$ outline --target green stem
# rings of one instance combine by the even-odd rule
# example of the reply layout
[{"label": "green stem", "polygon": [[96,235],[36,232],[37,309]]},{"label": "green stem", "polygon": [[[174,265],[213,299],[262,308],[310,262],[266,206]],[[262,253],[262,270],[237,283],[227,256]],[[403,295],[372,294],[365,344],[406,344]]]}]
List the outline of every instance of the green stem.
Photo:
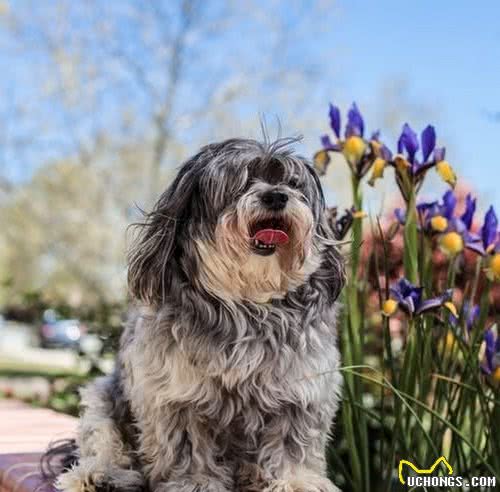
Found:
[{"label": "green stem", "polygon": [[404,266],[405,276],[411,283],[416,284],[418,283],[418,240],[417,221],[416,198],[415,190],[411,191],[407,205],[407,210],[404,231]]},{"label": "green stem", "polygon": [[[345,377],[346,393],[353,404],[344,410],[343,419],[343,425],[348,439],[349,451],[353,476],[353,482],[359,492],[370,492],[370,463],[367,420],[365,414],[358,409],[363,405],[363,384],[361,380],[346,373]],[[342,338],[345,363],[349,365],[363,364],[363,348],[364,342],[362,310],[358,289],[358,274],[360,259],[360,248],[362,240],[362,222],[355,218],[352,228],[352,238],[350,260],[350,273],[345,290],[345,301],[346,307]],[[362,197],[359,179],[353,175],[352,182],[353,203],[356,210],[362,210]]]}]

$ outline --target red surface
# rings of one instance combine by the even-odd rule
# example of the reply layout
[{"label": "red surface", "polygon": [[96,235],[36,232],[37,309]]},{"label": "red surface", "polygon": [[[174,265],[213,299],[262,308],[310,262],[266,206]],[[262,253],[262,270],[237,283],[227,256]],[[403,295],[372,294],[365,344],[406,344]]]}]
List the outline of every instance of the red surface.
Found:
[{"label": "red surface", "polygon": [[42,483],[39,471],[40,456],[50,442],[58,439],[74,437],[76,433],[77,419],[45,409],[38,409],[14,400],[0,400],[0,492],[48,492],[52,488]]},{"label": "red surface", "polygon": [[48,409],[42,409],[31,407],[15,400],[0,400],[0,454],[11,453],[24,453],[43,452],[50,442],[64,438],[70,438],[76,436],[77,419]]}]

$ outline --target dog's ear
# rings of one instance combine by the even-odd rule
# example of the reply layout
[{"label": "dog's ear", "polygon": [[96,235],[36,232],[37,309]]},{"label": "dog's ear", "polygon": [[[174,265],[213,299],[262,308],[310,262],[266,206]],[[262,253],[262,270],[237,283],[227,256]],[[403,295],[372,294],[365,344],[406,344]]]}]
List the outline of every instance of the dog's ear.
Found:
[{"label": "dog's ear", "polygon": [[346,279],[345,259],[339,247],[339,243],[336,237],[335,232],[327,221],[324,215],[317,225],[317,233],[325,242],[325,249],[323,253],[323,260],[320,268],[318,272],[318,279],[323,283],[326,288],[330,302],[333,303],[339,296],[344,286]]},{"label": "dog's ear", "polygon": [[182,167],[174,181],[160,197],[151,212],[145,214],[144,222],[133,225],[138,229],[138,233],[128,254],[128,284],[130,293],[137,299],[147,304],[158,305],[163,302],[171,287],[173,274],[179,269],[177,260],[180,253],[179,238],[188,220],[192,196],[198,186],[195,171],[195,162],[191,161],[187,163]]},{"label": "dog's ear", "polygon": [[329,302],[334,303],[341,292],[346,280],[345,260],[339,247],[339,242],[335,231],[328,219],[330,213],[327,209],[326,202],[319,177],[313,167],[306,163],[306,168],[312,177],[317,193],[315,216],[317,217],[316,233],[325,245],[321,266],[315,273],[316,280],[322,284],[328,295]]}]

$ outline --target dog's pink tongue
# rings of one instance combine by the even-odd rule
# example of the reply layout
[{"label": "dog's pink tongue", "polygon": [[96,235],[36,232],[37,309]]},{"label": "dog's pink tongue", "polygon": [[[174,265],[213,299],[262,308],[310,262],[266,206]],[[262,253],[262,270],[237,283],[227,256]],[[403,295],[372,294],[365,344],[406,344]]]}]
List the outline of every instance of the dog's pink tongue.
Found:
[{"label": "dog's pink tongue", "polygon": [[254,239],[258,240],[267,245],[276,245],[285,244],[289,241],[289,237],[284,231],[276,229],[262,229],[255,234]]}]

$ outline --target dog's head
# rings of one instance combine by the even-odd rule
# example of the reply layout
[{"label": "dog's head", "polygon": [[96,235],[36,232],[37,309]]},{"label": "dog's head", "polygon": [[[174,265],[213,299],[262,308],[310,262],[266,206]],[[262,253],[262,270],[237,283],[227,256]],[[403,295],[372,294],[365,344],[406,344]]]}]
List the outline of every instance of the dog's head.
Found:
[{"label": "dog's head", "polygon": [[[184,282],[224,300],[263,302],[283,297],[301,285],[320,267],[325,249],[335,247],[331,230],[326,224],[324,198],[317,175],[305,159],[295,155],[290,148],[291,140],[280,140],[272,144],[262,144],[253,140],[233,139],[220,143],[208,145],[183,165],[174,181],[159,199],[152,212],[147,215],[138,238],[129,255],[129,286],[134,296],[149,304],[161,304],[173,289],[181,289]],[[330,272],[331,279],[337,279],[336,291],[340,290],[342,282],[342,267],[340,261],[335,261],[337,271]]]}]

